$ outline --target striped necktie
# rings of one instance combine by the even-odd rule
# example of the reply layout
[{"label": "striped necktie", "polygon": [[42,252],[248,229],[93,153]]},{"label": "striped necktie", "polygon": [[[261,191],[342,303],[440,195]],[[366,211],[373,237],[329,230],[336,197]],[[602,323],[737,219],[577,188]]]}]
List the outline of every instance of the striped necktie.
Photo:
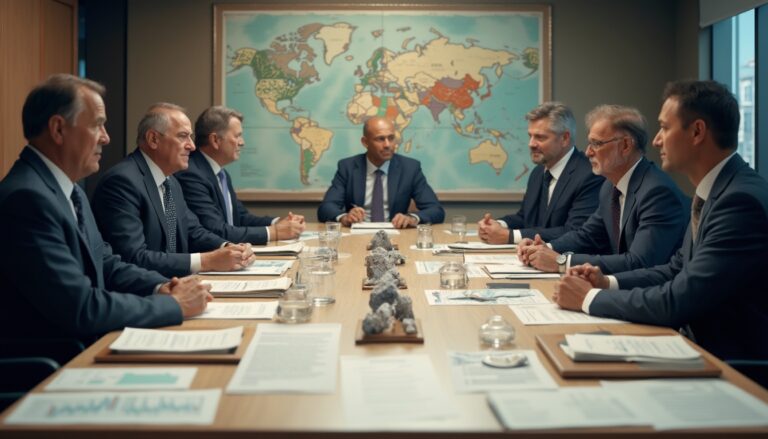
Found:
[{"label": "striped necktie", "polygon": [[163,199],[166,223],[168,235],[167,250],[170,253],[175,253],[177,248],[176,243],[177,223],[176,208],[168,178],[162,184],[164,190]]}]

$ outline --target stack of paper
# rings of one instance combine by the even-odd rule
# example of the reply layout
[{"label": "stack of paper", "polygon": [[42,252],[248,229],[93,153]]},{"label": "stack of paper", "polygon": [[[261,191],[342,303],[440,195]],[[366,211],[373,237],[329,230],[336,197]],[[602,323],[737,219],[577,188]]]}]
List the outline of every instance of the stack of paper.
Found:
[{"label": "stack of paper", "polygon": [[491,264],[483,266],[484,268],[492,279],[543,278],[560,278],[559,274],[555,273],[547,273],[531,267],[520,264]]},{"label": "stack of paper", "polygon": [[255,281],[223,280],[204,280],[203,283],[211,285],[211,293],[216,297],[243,297],[266,298],[273,298],[278,297],[291,286],[292,281],[287,276],[275,279]]},{"label": "stack of paper", "polygon": [[240,345],[243,334],[243,326],[219,330],[163,330],[136,328],[125,328],[121,334],[110,346],[111,350],[120,353],[142,354],[147,353],[189,353],[202,354],[229,353]]},{"label": "stack of paper", "polygon": [[618,361],[641,362],[683,362],[696,361],[701,358],[700,353],[691,347],[680,335],[664,336],[631,336],[587,334],[566,334],[567,345],[561,345],[564,352],[575,361]]},{"label": "stack of paper", "polygon": [[253,253],[259,256],[297,256],[304,249],[304,242],[298,242],[290,244],[260,247],[253,246]]},{"label": "stack of paper", "polygon": [[394,225],[390,222],[359,222],[352,224],[351,229],[394,229]]},{"label": "stack of paper", "polygon": [[225,272],[215,271],[202,272],[199,274],[210,275],[236,275],[240,276],[244,275],[255,276],[282,276],[287,270],[291,268],[294,262],[293,260],[277,260],[257,259],[250,265],[241,270],[235,271],[223,271]]},{"label": "stack of paper", "polygon": [[479,242],[471,242],[469,243],[456,243],[448,244],[448,248],[465,252],[508,252],[516,250],[517,246],[514,244],[490,244]]}]

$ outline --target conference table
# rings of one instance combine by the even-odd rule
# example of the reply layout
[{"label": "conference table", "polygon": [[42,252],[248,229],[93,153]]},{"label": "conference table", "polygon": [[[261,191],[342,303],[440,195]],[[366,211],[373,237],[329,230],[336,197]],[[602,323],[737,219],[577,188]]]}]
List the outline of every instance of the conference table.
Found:
[{"label": "conference table", "polygon": [[[609,331],[615,334],[677,334],[672,329],[636,324],[596,325],[592,324],[524,326],[507,305],[470,306],[430,306],[425,296],[424,289],[439,289],[439,274],[417,275],[414,261],[463,261],[462,254],[434,255],[428,251],[412,249],[416,236],[416,229],[403,230],[391,238],[408,261],[399,268],[408,285],[402,292],[413,298],[413,309],[423,331],[424,343],[356,344],[355,337],[359,322],[369,310],[369,291],[361,288],[365,274],[364,259],[367,253],[366,246],[372,235],[351,235],[346,227],[339,248],[340,257],[336,269],[336,304],[314,308],[310,323],[341,323],[339,354],[362,357],[424,354],[429,357],[440,385],[453,396],[465,422],[453,431],[363,431],[352,429],[345,424],[340,376],[333,394],[264,394],[234,395],[224,392],[220,400],[213,425],[203,426],[105,425],[55,425],[33,426],[6,425],[3,421],[19,402],[0,415],[0,437],[8,439],[18,437],[62,437],[85,438],[170,437],[189,438],[307,436],[316,437],[370,437],[399,436],[480,437],[513,435],[517,437],[568,437],[601,434],[620,435],[659,434],[650,427],[637,427],[509,431],[504,429],[489,407],[484,394],[454,394],[447,351],[469,352],[487,349],[479,343],[478,329],[493,314],[501,315],[515,327],[517,333],[512,349],[535,349],[544,366],[559,386],[598,386],[597,379],[562,379],[538,347],[534,337],[540,334],[574,332]],[[191,364],[199,369],[192,384],[193,389],[225,389],[236,368],[235,364]],[[768,391],[704,351],[704,356],[722,369],[722,378],[767,403]],[[665,431],[667,437],[754,435],[768,437],[768,428],[720,428],[710,429]],[[66,365],[65,369],[111,365],[94,362],[94,357],[113,341],[118,334],[113,332],[103,337]],[[269,320],[186,320],[181,328],[222,328],[240,325],[254,327]],[[527,282],[550,298],[556,280],[525,280],[516,282]],[[450,243],[456,241],[446,225],[434,226],[435,243]],[[491,279],[469,278],[469,288],[483,288]],[[53,377],[49,377],[32,391],[40,392]],[[310,224],[307,230],[319,230],[324,225]],[[317,247],[317,240],[306,240],[305,245]],[[220,300],[271,300],[267,299],[215,299]],[[286,274],[292,277],[298,263]],[[112,364],[111,367],[125,367],[125,364]],[[234,275],[230,279],[243,279]]]}]

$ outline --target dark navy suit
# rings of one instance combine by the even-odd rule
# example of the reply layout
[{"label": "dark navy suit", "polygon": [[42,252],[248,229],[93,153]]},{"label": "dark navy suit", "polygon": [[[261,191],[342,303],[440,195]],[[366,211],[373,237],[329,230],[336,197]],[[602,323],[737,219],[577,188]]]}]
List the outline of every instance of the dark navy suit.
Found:
[{"label": "dark navy suit", "polygon": [[536,166],[531,173],[520,209],[517,213],[499,218],[507,223],[510,230],[509,242],[513,243],[513,234],[510,229],[519,229],[523,238],[534,238],[536,234],[540,234],[543,240],[548,242],[570,231],[578,229],[598,207],[598,193],[604,178],[592,173],[590,163],[583,153],[575,148],[556,183],[544,217],[540,217],[540,203],[547,201],[541,198],[545,169],[543,165]]},{"label": "dark navy suit", "polygon": [[136,150],[104,174],[98,184],[93,196],[93,207],[97,222],[105,240],[113,246],[115,252],[128,261],[149,269],[155,270],[167,276],[184,276],[190,274],[190,253],[211,251],[220,247],[226,241],[202,227],[196,216],[187,208],[180,185],[173,176],[168,177],[175,204],[177,218],[176,253],[168,253],[165,214],[158,190],[149,168],[139,149]]},{"label": "dark navy suit", "polygon": [[727,162],[715,180],[709,196],[703,206],[696,242],[692,241],[690,227],[686,233],[682,247],[666,264],[647,269],[630,271],[616,274],[620,290],[599,291],[590,305],[589,314],[629,320],[635,322],[679,328],[686,325],[698,344],[721,359],[768,359],[768,295],[764,286],[768,255],[768,184],[737,155]]},{"label": "dark navy suit", "polygon": [[619,240],[612,231],[611,195],[614,187],[610,181],[605,181],[601,189],[599,207],[578,230],[570,232],[550,242],[556,252],[573,251],[572,264],[576,265],[588,262],[601,268],[604,273],[612,273],[653,266],[667,262],[681,244],[690,213],[690,202],[680,191],[671,178],[646,158],[642,158],[631,176],[626,193]]},{"label": "dark navy suit", "polygon": [[[444,221],[445,213],[436,196],[423,174],[419,161],[395,154],[390,161],[387,183],[389,214],[389,221],[398,213],[407,214],[411,199],[414,200],[419,211],[414,213],[420,218],[420,223],[427,223],[438,224]],[[320,222],[334,221],[337,216],[347,212],[355,205],[363,207],[365,199],[367,162],[365,154],[362,154],[340,160],[330,188],[328,189],[318,210],[318,218]]]},{"label": "dark navy suit", "polygon": [[266,244],[268,236],[265,227],[272,225],[273,217],[261,217],[250,214],[242,203],[238,200],[227,171],[223,170],[227,176],[227,184],[233,208],[233,225],[229,225],[226,220],[226,214],[225,199],[221,192],[218,178],[204,156],[200,151],[194,151],[190,156],[188,169],[175,174],[183,190],[185,200],[189,208],[195,213],[203,227],[217,235],[222,237],[231,242],[249,242],[255,244]]},{"label": "dark navy suit", "polygon": [[0,263],[0,276],[3,280],[3,305],[0,309],[0,327],[4,334],[12,334],[16,337],[37,336],[67,336],[90,339],[110,331],[127,327],[148,327],[181,324],[182,312],[176,301],[169,295],[153,294],[154,287],[168,280],[159,274],[122,262],[118,256],[112,254],[110,246],[102,241],[89,205],[85,201],[82,208],[85,237],[79,230],[68,199],[50,171],[34,151],[26,147],[4,180],[0,184],[0,240],[3,244]]}]

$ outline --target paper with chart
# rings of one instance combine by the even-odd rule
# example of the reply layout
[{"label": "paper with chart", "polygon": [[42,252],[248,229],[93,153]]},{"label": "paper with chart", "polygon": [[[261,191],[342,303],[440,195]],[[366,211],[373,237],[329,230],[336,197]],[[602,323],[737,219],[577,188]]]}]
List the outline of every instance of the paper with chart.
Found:
[{"label": "paper with chart", "polygon": [[[438,274],[440,269],[446,262],[444,261],[415,261],[415,263],[417,274],[424,275]],[[467,276],[471,278],[488,278],[487,274],[483,271],[481,267],[473,264],[464,264],[467,271]]]},{"label": "paper with chart", "polygon": [[278,305],[278,301],[245,302],[234,302],[214,301],[208,303],[205,311],[192,319],[272,319],[275,314]]},{"label": "paper with chart", "polygon": [[281,278],[262,280],[203,280],[202,283],[211,285],[211,294],[217,297],[277,297],[291,286],[292,280],[288,277],[281,277]]},{"label": "paper with chart", "polygon": [[73,392],[51,393],[31,393],[21,403],[5,420],[6,424],[54,425],[59,424],[126,424],[139,425],[143,424],[160,425],[210,425],[214,421],[221,393],[220,389],[199,390],[142,392]]},{"label": "paper with chart", "polygon": [[243,335],[243,326],[217,330],[164,330],[137,328],[125,328],[118,338],[109,346],[111,350],[126,353],[227,353],[239,346]]},{"label": "paper with chart", "polygon": [[571,311],[560,308],[557,304],[546,304],[548,305],[518,306],[509,306],[524,325],[540,325],[563,324],[606,324],[629,323],[624,321],[606,318],[595,317],[581,312]]},{"label": "paper with chart", "polygon": [[336,374],[338,358],[341,324],[313,324],[293,325],[270,324],[264,323],[257,326],[256,333],[227,387],[227,393],[333,393],[336,388]]},{"label": "paper with chart", "polygon": [[638,415],[650,420],[655,428],[661,430],[670,429],[768,426],[768,405],[743,390],[724,380],[718,379],[688,379],[643,380],[620,382],[602,382],[602,386],[623,398],[628,404],[632,404],[633,409]]},{"label": "paper with chart", "polygon": [[457,290],[424,290],[429,305],[506,305],[521,306],[530,305],[534,306],[538,305],[545,306],[551,303],[539,290],[531,289],[509,289],[495,288],[493,289]]},{"label": "paper with chart", "polygon": [[172,367],[112,368],[90,367],[88,368],[70,368],[62,369],[58,375],[45,387],[45,391],[114,391],[137,390],[181,390],[190,388],[191,383],[197,371],[196,367]]},{"label": "paper with chart", "polygon": [[411,354],[398,356],[377,356],[371,357],[341,356],[341,389],[345,418],[348,425],[355,429],[374,430],[386,430],[405,429],[409,430],[449,428],[449,423],[460,415],[450,395],[441,388],[429,357],[421,354]]},{"label": "paper with chart", "polygon": [[[291,268],[294,262],[293,260],[280,260],[256,259],[252,264],[242,270],[232,271],[212,271],[202,272],[199,274],[210,275],[232,275],[265,276],[281,276],[288,270]],[[277,248],[275,247],[266,247],[269,248]]]},{"label": "paper with chart", "polygon": [[[455,391],[462,393],[500,391],[504,390],[555,389],[557,385],[540,361],[535,350],[494,351],[468,352],[449,352],[448,354]],[[513,368],[500,368],[488,366],[482,363],[483,357],[490,355],[519,354],[527,357],[527,365]]]},{"label": "paper with chart", "polygon": [[533,390],[509,392],[491,392],[488,397],[488,402],[494,412],[505,427],[509,429],[545,429],[591,427],[627,426],[648,425],[648,421],[632,409],[631,402],[618,397],[614,393],[600,387],[565,387],[554,390]]}]

